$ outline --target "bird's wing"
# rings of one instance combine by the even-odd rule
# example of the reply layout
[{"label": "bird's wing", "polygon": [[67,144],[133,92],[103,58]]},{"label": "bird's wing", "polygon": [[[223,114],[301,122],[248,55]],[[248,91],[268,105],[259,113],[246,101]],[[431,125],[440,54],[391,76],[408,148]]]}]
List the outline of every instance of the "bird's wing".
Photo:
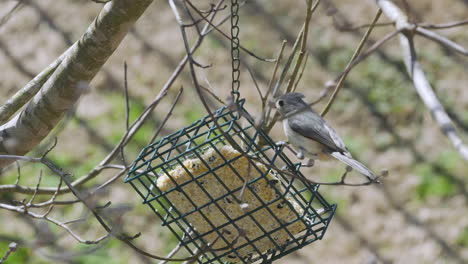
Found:
[{"label": "bird's wing", "polygon": [[324,125],[324,126],[334,143],[339,149],[344,150],[344,154],[350,155],[348,151],[344,142],[343,141],[334,129],[325,122]]},{"label": "bird's wing", "polygon": [[322,144],[328,147],[331,151],[344,153],[348,152],[343,142],[336,132],[329,126],[326,123],[319,115],[311,110],[307,110],[297,114],[293,115],[288,118],[288,123],[292,130],[301,135],[307,138],[309,138]]}]

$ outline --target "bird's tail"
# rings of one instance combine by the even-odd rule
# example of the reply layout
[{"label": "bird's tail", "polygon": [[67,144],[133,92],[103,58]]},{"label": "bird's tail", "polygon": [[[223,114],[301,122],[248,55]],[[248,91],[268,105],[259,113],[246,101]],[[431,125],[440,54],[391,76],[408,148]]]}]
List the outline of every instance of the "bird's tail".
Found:
[{"label": "bird's tail", "polygon": [[337,159],[351,167],[356,170],[363,175],[367,177],[372,181],[376,181],[376,179],[378,183],[377,177],[373,172],[364,165],[350,156],[343,154],[339,152],[334,152],[330,154]]}]

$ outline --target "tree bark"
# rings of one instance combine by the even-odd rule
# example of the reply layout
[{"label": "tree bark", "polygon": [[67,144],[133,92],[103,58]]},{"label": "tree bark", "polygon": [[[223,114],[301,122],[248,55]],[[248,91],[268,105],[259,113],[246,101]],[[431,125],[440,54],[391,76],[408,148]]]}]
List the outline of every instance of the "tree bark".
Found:
[{"label": "tree bark", "polygon": [[[40,143],[49,133],[86,90],[89,83],[99,71],[103,65],[112,54],[135,23],[153,0],[113,0],[105,5],[99,14],[80,39],[64,55],[60,64],[51,75],[31,101],[27,104],[25,108],[8,122],[0,127],[0,154],[19,155],[24,155]],[[0,159],[0,168],[4,167],[14,161],[6,159]]]}]

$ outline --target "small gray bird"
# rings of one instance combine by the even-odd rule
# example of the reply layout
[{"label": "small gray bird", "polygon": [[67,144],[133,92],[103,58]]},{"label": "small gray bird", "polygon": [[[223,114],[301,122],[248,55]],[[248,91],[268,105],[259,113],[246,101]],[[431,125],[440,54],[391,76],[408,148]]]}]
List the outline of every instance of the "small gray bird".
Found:
[{"label": "small gray bird", "polygon": [[303,99],[304,95],[300,93],[286,93],[277,99],[275,105],[278,111],[283,116],[283,128],[288,140],[298,152],[297,157],[302,160],[305,157],[309,158],[309,165],[313,165],[313,160],[328,160],[331,156],[337,159],[356,170],[367,177],[372,181],[377,181],[377,176],[369,169],[361,163],[352,158],[343,141],[335,131],[326,123],[324,119],[311,108]]}]

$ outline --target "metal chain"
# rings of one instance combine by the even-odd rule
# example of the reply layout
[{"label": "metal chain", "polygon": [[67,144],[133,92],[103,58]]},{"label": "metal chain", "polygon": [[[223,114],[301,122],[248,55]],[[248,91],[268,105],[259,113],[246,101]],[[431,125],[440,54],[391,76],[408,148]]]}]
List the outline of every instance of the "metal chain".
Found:
[{"label": "metal chain", "polygon": [[240,83],[239,79],[240,75],[240,65],[239,36],[238,38],[239,32],[239,25],[238,27],[239,17],[238,13],[239,9],[239,4],[237,0],[231,0],[231,48],[232,70],[232,89],[231,93],[233,96],[234,101],[238,101],[240,93],[239,92]]}]

